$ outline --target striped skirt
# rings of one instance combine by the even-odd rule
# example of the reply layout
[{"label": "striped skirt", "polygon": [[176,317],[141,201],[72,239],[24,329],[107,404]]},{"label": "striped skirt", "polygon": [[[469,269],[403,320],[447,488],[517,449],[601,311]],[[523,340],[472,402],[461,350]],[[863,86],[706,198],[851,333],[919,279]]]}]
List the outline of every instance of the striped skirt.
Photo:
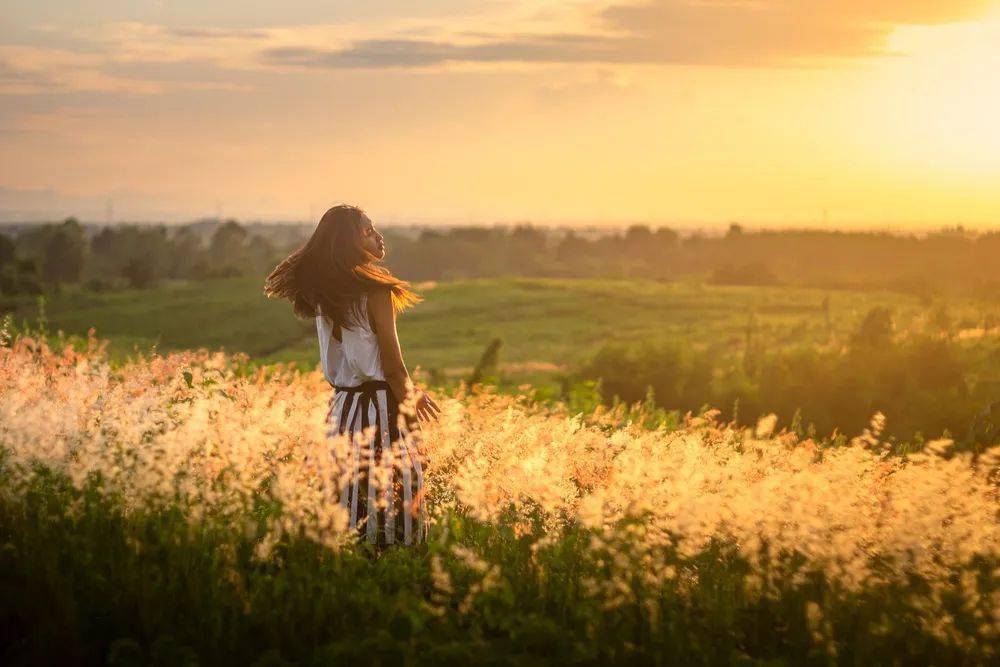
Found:
[{"label": "striped skirt", "polygon": [[388,383],[380,380],[372,380],[353,387],[335,386],[327,419],[329,436],[347,435],[349,444],[345,466],[348,472],[340,491],[340,505],[349,511],[350,528],[357,531],[359,539],[381,546],[396,543],[410,544],[426,541],[427,525],[425,505],[422,501],[424,490],[424,476],[414,434],[408,428]]}]

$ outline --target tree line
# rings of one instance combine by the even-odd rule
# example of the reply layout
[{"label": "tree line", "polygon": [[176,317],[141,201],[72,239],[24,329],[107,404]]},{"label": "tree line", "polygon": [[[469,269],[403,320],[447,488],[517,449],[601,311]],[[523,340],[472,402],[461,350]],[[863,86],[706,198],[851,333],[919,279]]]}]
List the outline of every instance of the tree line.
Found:
[{"label": "tree line", "polygon": [[206,233],[194,225],[171,227],[164,225],[129,225],[107,226],[95,230],[89,229],[72,217],[60,223],[25,227],[15,235],[0,234],[0,294],[37,294],[53,290],[64,284],[79,284],[96,291],[120,288],[144,288],[153,286],[164,279],[203,279],[240,275],[257,275],[268,270],[276,260],[277,254],[274,243],[264,236],[250,233],[234,219],[215,226],[213,231]]},{"label": "tree line", "polygon": [[[499,277],[546,277],[674,280],[689,275],[720,285],[786,285],[831,288],[882,289],[925,295],[960,293],[1000,301],[1000,231],[975,235],[959,227],[922,234],[804,230],[748,231],[734,223],[725,235],[685,234],[671,228],[636,224],[617,231],[598,233],[521,224],[512,226],[431,228],[385,227],[389,250],[387,264],[401,276],[414,281]],[[96,289],[150,286],[165,278],[203,279],[233,275],[265,275],[282,257],[306,241],[314,225],[242,224],[236,221],[197,223],[181,226],[121,225],[90,229],[69,218],[64,223],[25,227],[17,235],[0,234],[0,293],[32,293],[63,283],[81,283]]]},{"label": "tree line", "polygon": [[960,227],[932,232],[927,235],[809,230],[780,230],[748,231],[733,223],[725,235],[682,234],[671,228],[633,225],[617,232],[587,236],[574,230],[554,232],[529,225],[510,227],[467,227],[442,230],[426,229],[415,235],[389,235],[389,263],[400,275],[416,280],[441,280],[501,276],[675,279],[693,274],[715,284],[742,285],[791,285],[829,288],[882,289],[928,295],[957,292],[994,299],[1000,298],[1000,231],[981,234],[970,233]]}]

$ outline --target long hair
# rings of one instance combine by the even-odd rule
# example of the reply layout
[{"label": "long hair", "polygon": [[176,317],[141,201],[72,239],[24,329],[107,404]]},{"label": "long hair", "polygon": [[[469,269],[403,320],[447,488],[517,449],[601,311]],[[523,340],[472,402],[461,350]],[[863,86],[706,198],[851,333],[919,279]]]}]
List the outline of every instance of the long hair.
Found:
[{"label": "long hair", "polygon": [[359,310],[361,294],[376,288],[386,288],[390,291],[393,308],[397,313],[421,300],[408,283],[395,277],[376,257],[361,246],[361,224],[366,214],[360,208],[348,205],[339,205],[331,208],[323,215],[310,239],[275,267],[265,280],[264,293],[268,298],[284,298],[290,300],[295,314],[302,318],[311,318],[321,314],[329,318],[333,324],[348,329],[364,321],[365,314]]}]

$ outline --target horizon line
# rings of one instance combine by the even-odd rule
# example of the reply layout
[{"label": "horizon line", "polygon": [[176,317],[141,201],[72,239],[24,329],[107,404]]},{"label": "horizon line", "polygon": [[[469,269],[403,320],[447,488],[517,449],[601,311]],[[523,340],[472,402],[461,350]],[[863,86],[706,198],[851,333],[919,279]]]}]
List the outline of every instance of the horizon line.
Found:
[{"label": "horizon line", "polygon": [[[815,231],[873,233],[940,232],[945,231],[984,232],[988,233],[1000,231],[1000,222],[992,223],[965,222],[960,220],[919,223],[891,223],[867,221],[823,222],[752,222],[735,219],[709,222],[650,220],[596,220],[592,221],[512,218],[492,221],[473,221],[459,222],[448,220],[432,222],[425,219],[383,221],[380,226],[388,228],[467,228],[471,227],[494,228],[525,226],[564,230],[590,230],[623,231],[633,226],[644,226],[652,230],[666,228],[681,232],[726,232],[736,224],[745,232],[790,231]],[[86,219],[70,215],[55,219],[44,218],[13,220],[0,220],[0,226],[7,227],[58,224],[72,218],[82,225],[102,227],[124,225],[162,225],[174,227],[235,221],[242,225],[305,226],[319,222],[302,219],[260,218],[241,218],[234,216],[207,216],[188,219],[159,219],[109,220]]]}]

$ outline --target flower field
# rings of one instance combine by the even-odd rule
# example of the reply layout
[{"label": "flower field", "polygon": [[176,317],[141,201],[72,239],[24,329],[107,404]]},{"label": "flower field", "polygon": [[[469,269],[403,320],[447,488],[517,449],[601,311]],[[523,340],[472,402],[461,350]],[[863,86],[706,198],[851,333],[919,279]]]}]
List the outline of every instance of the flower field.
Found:
[{"label": "flower field", "polygon": [[337,499],[346,474],[347,443],[325,437],[329,389],[319,373],[301,373],[278,366],[251,368],[243,356],[187,350],[112,365],[96,338],[58,346],[23,333],[7,335],[0,349],[0,624],[0,654],[5,664],[331,664],[350,659],[366,664],[568,663],[577,664],[986,664],[995,661],[1000,633],[1000,449],[953,453],[948,440],[933,440],[914,453],[893,456],[880,440],[881,418],[846,443],[802,440],[765,417],[751,430],[718,423],[713,412],[689,417],[674,431],[643,429],[624,411],[571,415],[563,408],[490,392],[441,396],[442,418],[420,435],[428,486],[429,544],[377,553],[355,543]]}]

